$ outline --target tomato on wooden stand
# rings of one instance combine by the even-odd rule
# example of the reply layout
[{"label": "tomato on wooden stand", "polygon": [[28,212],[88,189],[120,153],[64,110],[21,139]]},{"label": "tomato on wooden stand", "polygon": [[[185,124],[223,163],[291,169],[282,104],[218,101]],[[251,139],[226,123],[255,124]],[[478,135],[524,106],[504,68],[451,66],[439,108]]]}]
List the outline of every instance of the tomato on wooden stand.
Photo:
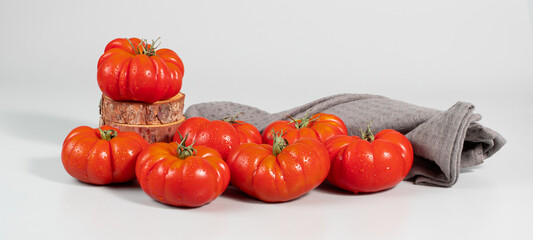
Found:
[{"label": "tomato on wooden stand", "polygon": [[184,70],[183,62],[175,52],[169,49],[157,49],[158,46],[154,46],[157,40],[150,44],[137,38],[117,38],[108,43],[105,48],[104,53],[100,58],[97,65],[97,76],[98,84],[103,93],[116,101],[126,100],[146,102],[151,103],[170,98],[179,93],[181,89]]},{"label": "tomato on wooden stand", "polygon": [[142,150],[148,147],[149,143],[138,134],[133,132],[120,132],[118,129],[105,125],[100,128],[91,128],[87,126],[81,126],[74,129],[68,134],[63,144],[61,156],[63,165],[66,171],[73,177],[83,182],[100,185],[125,182],[129,181],[135,178],[135,165],[137,157]]}]

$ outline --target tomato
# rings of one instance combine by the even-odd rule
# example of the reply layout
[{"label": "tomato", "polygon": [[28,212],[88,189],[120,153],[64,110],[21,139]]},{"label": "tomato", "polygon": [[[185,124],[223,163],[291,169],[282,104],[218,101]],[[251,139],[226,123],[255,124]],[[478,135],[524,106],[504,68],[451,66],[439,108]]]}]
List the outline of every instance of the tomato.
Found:
[{"label": "tomato", "polygon": [[222,194],[228,186],[230,178],[230,172],[228,166],[222,159],[220,154],[212,148],[204,146],[185,146],[185,137],[180,144],[175,142],[167,143],[155,143],[140,154],[136,166],[136,175],[141,187],[145,193],[155,200],[165,204],[176,206],[193,207],[201,206],[212,201]]},{"label": "tomato", "polygon": [[239,135],[235,129],[230,123],[220,120],[211,121],[205,118],[199,117],[193,117],[185,120],[179,127],[173,138],[173,141],[177,142],[181,141],[181,136],[189,135],[185,143],[190,146],[193,142],[196,145],[204,145],[213,148],[221,154],[223,159],[226,159],[229,152],[240,144],[240,139]]},{"label": "tomato", "polygon": [[405,178],[410,170],[413,162],[413,149],[408,139],[400,133],[391,129],[382,130],[374,136],[369,127],[362,138],[355,136],[337,136],[333,137],[324,143],[330,155],[331,163],[331,168],[327,179],[332,184],[342,189],[354,192],[375,192],[391,188],[395,186]]},{"label": "tomato", "polygon": [[92,128],[85,126],[81,126],[74,129],[68,134],[63,144],[61,156],[63,165],[66,171],[73,177],[83,182],[100,185],[125,182],[129,181],[135,178],[135,165],[138,154],[150,144],[138,134],[133,132],[120,132],[118,129],[105,125],[100,128]]},{"label": "tomato", "polygon": [[184,70],[183,62],[175,52],[169,49],[162,49],[156,50],[155,41],[150,44],[137,38],[117,38],[108,43],[103,54],[98,61],[97,68],[97,76],[98,84],[103,93],[116,101],[127,100],[146,102],[150,103],[170,98],[178,94],[181,89]]},{"label": "tomato", "polygon": [[296,140],[305,137],[316,139],[323,143],[330,138],[337,135],[347,135],[348,131],[343,121],[338,117],[332,114],[318,113],[310,117],[307,114],[303,119],[288,121],[283,120],[274,122],[267,126],[263,132],[262,137],[263,143],[271,144],[273,143],[272,136],[272,132],[283,132],[283,137],[288,140],[289,143],[293,143]]},{"label": "tomato", "polygon": [[226,160],[231,172],[231,183],[242,191],[251,196],[266,202],[285,202],[299,197],[315,188],[319,185],[326,179],[330,166],[330,162],[327,150],[322,143],[317,140],[309,138],[302,138],[289,145],[280,135],[274,134],[274,145],[263,144],[247,143],[241,145],[232,151]]},{"label": "tomato", "polygon": [[240,142],[240,144],[249,143],[255,143],[259,144],[262,143],[262,138],[261,134],[257,128],[253,125],[249,123],[243,121],[237,120],[238,116],[242,113],[240,113],[235,116],[231,117],[227,117],[222,120],[225,121],[229,123],[234,127],[237,132],[239,136]]}]

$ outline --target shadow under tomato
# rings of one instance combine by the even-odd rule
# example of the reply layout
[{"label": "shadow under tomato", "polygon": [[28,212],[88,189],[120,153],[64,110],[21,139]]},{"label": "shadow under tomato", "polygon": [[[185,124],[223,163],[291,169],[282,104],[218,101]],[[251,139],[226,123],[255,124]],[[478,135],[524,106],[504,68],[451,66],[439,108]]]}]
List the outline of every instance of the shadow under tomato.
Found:
[{"label": "shadow under tomato", "polygon": [[313,190],[316,191],[331,194],[337,195],[352,196],[355,194],[353,193],[339,188],[333,185],[329,182],[326,180],[316,188]]},{"label": "shadow under tomato", "polygon": [[354,193],[350,191],[344,190],[335,186],[326,180],[322,184],[318,186],[315,190],[321,192],[331,194],[342,196],[357,196],[372,195],[383,192],[389,191],[389,190],[394,188],[395,187],[375,192],[364,192]]},{"label": "shadow under tomato", "polygon": [[172,209],[172,206],[166,205],[156,201],[147,195],[142,189],[136,179],[123,183],[112,184],[108,185],[102,187],[109,189],[110,193],[122,199],[136,204],[153,207],[167,209]]},{"label": "shadow under tomato", "polygon": [[306,193],[296,198],[287,201],[277,202],[265,202],[250,196],[246,194],[240,190],[236,187],[230,184],[223,194],[219,197],[227,198],[241,202],[249,203],[254,204],[271,205],[284,204],[298,201],[300,199],[304,198],[309,194],[307,193]]},{"label": "shadow under tomato", "polygon": [[226,189],[219,197],[226,198],[234,200],[241,202],[256,204],[263,204],[265,203],[250,196],[249,196],[240,190],[236,187],[230,184]]},{"label": "shadow under tomato", "polygon": [[103,187],[107,187],[113,195],[134,203],[146,206],[154,207],[164,209],[189,210],[196,209],[202,206],[195,207],[191,207],[175,206],[159,202],[147,195],[142,189],[139,184],[137,180],[133,180],[125,183],[113,184],[105,186]]}]

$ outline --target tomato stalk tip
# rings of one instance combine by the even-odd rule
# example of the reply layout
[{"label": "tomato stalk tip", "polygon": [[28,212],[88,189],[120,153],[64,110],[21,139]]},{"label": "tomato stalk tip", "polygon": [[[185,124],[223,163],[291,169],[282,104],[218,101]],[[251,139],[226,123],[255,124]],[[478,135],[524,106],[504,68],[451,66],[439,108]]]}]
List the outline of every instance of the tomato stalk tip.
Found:
[{"label": "tomato stalk tip", "polygon": [[280,153],[281,153],[284,148],[288,146],[288,142],[285,138],[281,137],[283,136],[283,130],[278,134],[272,129],[273,148],[273,155],[276,156]]},{"label": "tomato stalk tip", "polygon": [[235,124],[237,121],[237,117],[238,119],[239,115],[244,114],[244,112],[240,112],[238,113],[234,116],[231,116],[225,117],[221,120],[227,122],[231,124]]},{"label": "tomato stalk tip", "polygon": [[361,128],[360,130],[362,138],[363,139],[370,142],[374,141],[375,137],[371,129],[372,123],[372,121],[370,121],[365,131],[364,132]]},{"label": "tomato stalk tip", "polygon": [[101,139],[108,141],[109,141],[115,137],[116,137],[118,133],[114,130],[113,129],[105,130],[98,128],[98,131],[99,129]]},{"label": "tomato stalk tip", "polygon": [[152,40],[151,44],[148,44],[147,40],[145,39],[142,40],[137,47],[134,46],[131,41],[127,38],[126,38],[130,45],[134,50],[136,54],[143,54],[149,56],[156,56],[156,49],[159,47],[160,43],[160,38],[159,36],[156,40]]},{"label": "tomato stalk tip", "polygon": [[196,143],[194,141],[190,146],[186,146],[186,143],[185,143],[188,137],[188,133],[187,133],[184,138],[178,131],[179,137],[180,135],[181,142],[179,143],[177,148],[178,158],[183,159],[185,159],[190,156],[195,156],[197,152],[197,150],[192,146]]},{"label": "tomato stalk tip", "polygon": [[286,116],[292,120],[291,122],[294,122],[295,126],[296,129],[300,129],[306,127],[307,127],[313,122],[318,120],[320,116],[312,117],[311,112],[312,111],[308,111],[305,116],[301,119],[294,119],[294,118],[290,116]]}]

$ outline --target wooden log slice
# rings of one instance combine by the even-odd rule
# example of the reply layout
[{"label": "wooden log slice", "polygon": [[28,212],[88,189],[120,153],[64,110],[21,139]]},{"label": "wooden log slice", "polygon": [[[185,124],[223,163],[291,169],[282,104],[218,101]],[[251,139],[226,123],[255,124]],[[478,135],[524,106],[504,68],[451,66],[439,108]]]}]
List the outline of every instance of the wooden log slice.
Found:
[{"label": "wooden log slice", "polygon": [[184,101],[185,95],[181,92],[169,99],[152,103],[148,103],[129,101],[116,101],[104,95],[103,94],[100,103],[100,115],[105,122],[110,122],[118,124],[143,125],[156,125],[174,123],[180,121],[183,116]]},{"label": "wooden log slice", "polygon": [[157,142],[171,142],[173,137],[181,123],[186,120],[183,116],[179,121],[165,124],[155,125],[140,125],[124,124],[105,121],[103,118],[100,118],[100,126],[107,125],[118,128],[120,131],[129,132],[135,132],[139,134],[146,140],[151,144]]}]

